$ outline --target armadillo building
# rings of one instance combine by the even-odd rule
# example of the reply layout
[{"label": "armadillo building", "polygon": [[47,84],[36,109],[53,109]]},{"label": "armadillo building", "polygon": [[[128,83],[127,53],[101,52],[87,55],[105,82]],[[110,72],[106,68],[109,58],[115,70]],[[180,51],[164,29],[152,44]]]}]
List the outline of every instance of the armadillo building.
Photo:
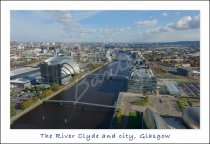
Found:
[{"label": "armadillo building", "polygon": [[62,85],[63,84],[68,83],[72,76],[73,75],[79,73],[80,71],[79,65],[73,61],[71,57],[62,55],[56,55],[55,57],[51,58],[40,64],[41,78],[43,83],[50,84],[58,84]]}]

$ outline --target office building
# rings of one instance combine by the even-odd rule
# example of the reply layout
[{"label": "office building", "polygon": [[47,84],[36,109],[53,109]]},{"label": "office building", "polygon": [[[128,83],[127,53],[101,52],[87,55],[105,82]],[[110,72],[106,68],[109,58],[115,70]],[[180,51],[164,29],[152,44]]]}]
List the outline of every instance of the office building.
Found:
[{"label": "office building", "polygon": [[133,91],[140,92],[156,92],[157,86],[157,81],[151,69],[136,69],[138,70],[134,70],[131,74],[129,82],[130,83],[134,84],[132,86],[133,89],[137,89]]}]

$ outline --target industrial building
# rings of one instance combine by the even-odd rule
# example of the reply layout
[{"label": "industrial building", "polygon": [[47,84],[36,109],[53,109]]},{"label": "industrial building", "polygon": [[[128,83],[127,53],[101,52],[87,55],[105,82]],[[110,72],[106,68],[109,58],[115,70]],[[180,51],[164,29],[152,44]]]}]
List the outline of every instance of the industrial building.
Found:
[{"label": "industrial building", "polygon": [[177,67],[177,73],[180,75],[187,76],[191,76],[192,74],[192,70],[188,68],[183,67],[179,67],[178,69]]},{"label": "industrial building", "polygon": [[31,85],[31,84],[30,80],[22,78],[16,78],[18,79],[10,80],[10,85],[13,86],[17,87],[22,88],[30,87]]},{"label": "industrial building", "polygon": [[21,68],[10,71],[10,79],[14,79],[26,76],[36,73],[37,73],[41,70],[38,68],[24,67],[25,68]]},{"label": "industrial building", "polygon": [[79,73],[80,71],[79,65],[73,61],[71,57],[62,55],[56,55],[55,57],[51,58],[40,64],[41,78],[42,82],[46,84],[54,84],[56,83],[61,85],[67,83],[68,83],[72,76],[73,75]]},{"label": "industrial building", "polygon": [[157,81],[151,69],[138,69],[134,70],[131,74],[130,78],[129,83],[132,83],[132,89],[137,92],[155,92],[157,89]]},{"label": "industrial building", "polygon": [[167,91],[170,95],[179,96],[181,95],[181,91],[177,88],[177,84],[174,82],[166,82],[166,87]]},{"label": "industrial building", "polygon": [[40,78],[40,70],[39,68],[35,68],[28,67],[24,68],[21,68],[13,70],[10,73],[10,83],[13,88],[13,86],[21,88],[30,87],[32,85],[37,84]]}]

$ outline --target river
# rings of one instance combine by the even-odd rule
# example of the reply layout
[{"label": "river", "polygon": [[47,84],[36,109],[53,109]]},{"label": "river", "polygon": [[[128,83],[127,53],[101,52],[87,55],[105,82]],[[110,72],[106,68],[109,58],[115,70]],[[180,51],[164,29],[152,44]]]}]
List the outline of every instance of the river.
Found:
[{"label": "river", "polygon": [[[77,105],[70,104],[50,103],[46,103],[48,102],[42,104],[17,120],[11,125],[11,129],[105,129],[109,128],[114,110],[115,109],[97,107]],[[97,104],[110,105],[114,105],[117,99],[119,92],[127,91],[127,80],[123,76],[129,76],[129,63],[126,61],[113,61],[113,62],[103,67],[97,71],[93,73],[95,76],[85,78],[74,86],[63,92],[59,94],[52,99],[57,100],[76,100],[81,102],[85,102]],[[113,78],[103,78],[101,75],[105,73],[112,73]],[[114,75],[118,75],[116,79]]]}]

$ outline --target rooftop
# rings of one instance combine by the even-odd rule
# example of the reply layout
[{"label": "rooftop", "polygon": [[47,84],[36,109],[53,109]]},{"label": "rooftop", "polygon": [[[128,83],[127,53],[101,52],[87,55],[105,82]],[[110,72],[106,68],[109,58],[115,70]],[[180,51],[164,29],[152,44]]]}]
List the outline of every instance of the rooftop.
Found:
[{"label": "rooftop", "polygon": [[10,76],[14,76],[25,73],[30,72],[37,70],[39,70],[39,68],[23,67],[25,68],[21,68],[10,71]]},{"label": "rooftop", "polygon": [[176,82],[166,82],[167,89],[171,92],[175,92],[180,93],[180,92],[175,83]]},{"label": "rooftop", "polygon": [[22,83],[22,84],[30,82],[30,80],[29,79],[19,78],[18,79],[12,80],[9,81],[12,83]]},{"label": "rooftop", "polygon": [[147,108],[143,113],[143,119],[145,124],[148,129],[170,129],[170,128],[163,118],[157,113],[151,109],[149,108]]},{"label": "rooftop", "polygon": [[162,116],[163,120],[164,119],[171,129],[186,129],[186,127],[182,122],[181,118],[180,117],[168,116]]},{"label": "rooftop", "polygon": [[60,55],[56,55],[56,56],[49,59],[44,62],[48,62],[46,63],[50,64],[48,63],[53,64],[61,64],[65,62],[69,62],[72,61],[72,57],[68,56]]},{"label": "rooftop", "polygon": [[37,78],[41,77],[41,75],[40,71],[32,74],[27,75],[27,77],[34,78],[36,79]]},{"label": "rooftop", "polygon": [[187,127],[195,129],[199,129],[200,127],[200,107],[190,107],[186,109],[182,114],[182,118],[184,122],[187,126]]},{"label": "rooftop", "polygon": [[149,78],[154,77],[154,75],[151,69],[140,69],[133,71],[131,75],[132,76],[136,76],[142,78]]}]

